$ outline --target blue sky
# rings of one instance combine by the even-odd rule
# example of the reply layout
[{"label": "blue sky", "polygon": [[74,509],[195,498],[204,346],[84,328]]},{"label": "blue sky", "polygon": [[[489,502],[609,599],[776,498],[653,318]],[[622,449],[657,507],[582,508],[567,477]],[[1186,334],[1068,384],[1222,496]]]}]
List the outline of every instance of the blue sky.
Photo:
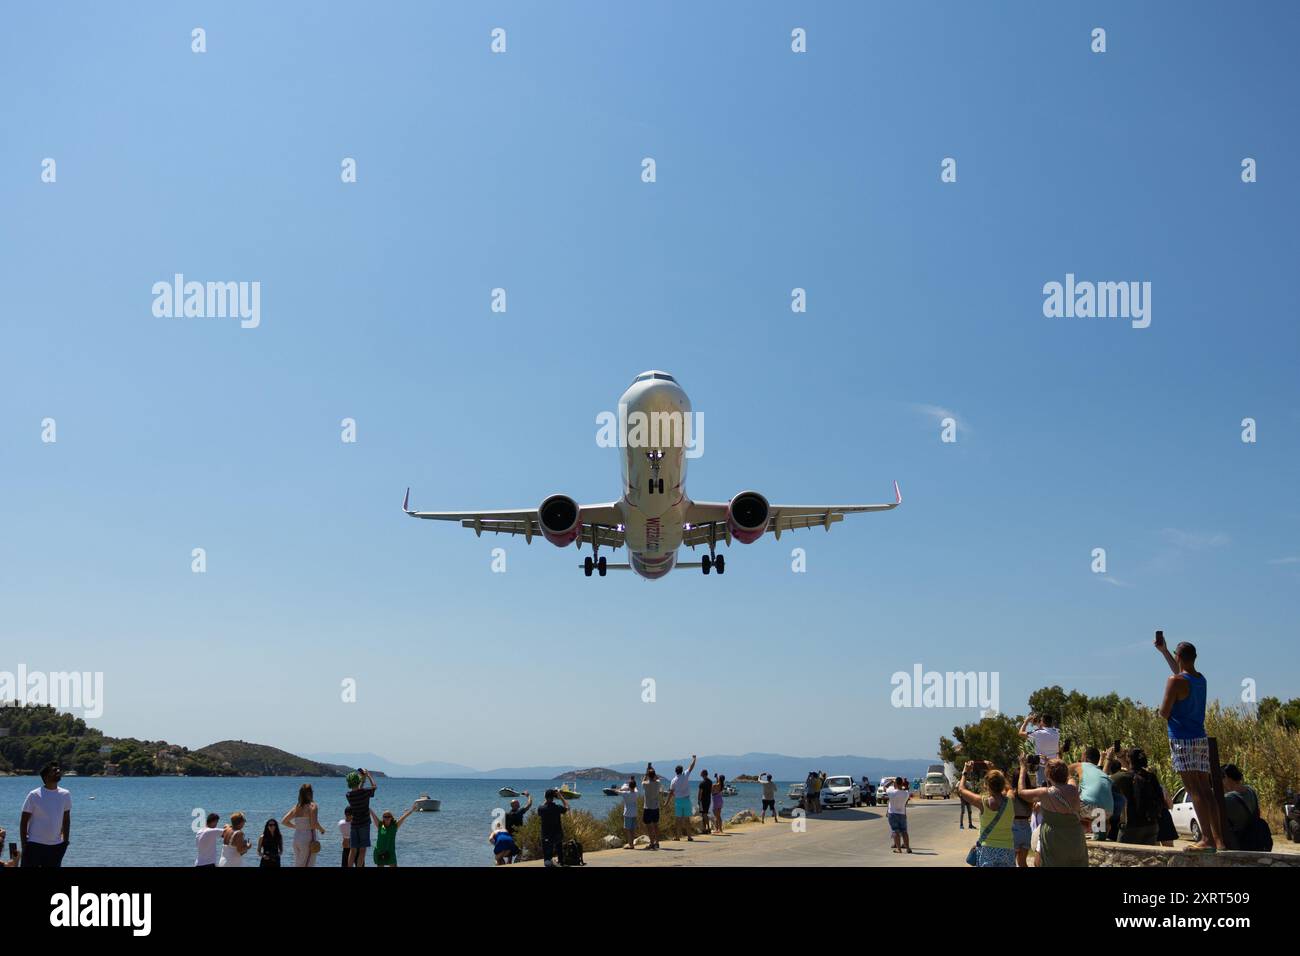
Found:
[{"label": "blue sky", "polygon": [[[1295,9],[1274,4],[661,4],[623,9],[604,4],[157,4],[83,5],[75,18],[23,6],[0,13],[0,144],[0,247],[5,297],[0,373],[0,667],[105,672],[104,731],[199,745],[221,738],[478,765],[628,761],[646,755],[747,751],[922,756],[974,710],[891,708],[889,675],[911,669],[998,671],[1003,711],[1047,683],[1155,700],[1164,666],[1148,645],[1154,627],[1197,644],[1214,694],[1236,701],[1243,678],[1282,698],[1300,693],[1295,647],[1300,561],[1295,209]],[[407,484],[418,508],[532,507],[554,491],[597,502],[618,495],[618,452],[595,445],[595,418],[645,368],[672,370],[707,420],[705,455],[690,465],[690,495],[715,500],[754,487],[775,502],[884,501],[901,481],[903,508],[730,550],[726,577],[583,578],[576,554],[405,519],[398,509]],[[153,317],[151,285],[179,271],[191,279],[262,283],[261,324]],[[1085,280],[1152,282],[1152,322],[1044,318],[1042,286],[1070,272]],[[933,406],[957,417],[958,442],[943,445]],[[358,183],[340,183],[342,157],[358,160]],[[808,53],[790,52],[791,28],[807,28]],[[1107,548],[1108,575],[1090,573],[1094,547]],[[491,288],[507,288],[508,312],[489,311]],[[507,548],[508,573],[490,573],[494,546]],[[208,573],[190,573],[192,548],[207,549]],[[942,158],[958,160],[958,182],[939,182]],[[807,573],[791,573],[791,547],[807,549]],[[1241,183],[1242,158],[1258,160],[1259,182]],[[1107,28],[1107,53],[1089,52],[1094,26]],[[488,52],[495,26],[507,29],[507,53]],[[193,27],[206,28],[208,53],[190,52]],[[807,289],[808,312],[790,312],[792,288]],[[342,418],[357,419],[358,442],[340,442]],[[1245,416],[1258,420],[1258,443],[1239,440]],[[57,444],[39,440],[44,417],[57,419]],[[358,702],[340,702],[342,679],[358,681]],[[57,160],[57,183],[40,182],[43,158]],[[658,182],[640,181],[645,156],[656,158]],[[657,702],[641,702],[644,677],[656,679]]]}]

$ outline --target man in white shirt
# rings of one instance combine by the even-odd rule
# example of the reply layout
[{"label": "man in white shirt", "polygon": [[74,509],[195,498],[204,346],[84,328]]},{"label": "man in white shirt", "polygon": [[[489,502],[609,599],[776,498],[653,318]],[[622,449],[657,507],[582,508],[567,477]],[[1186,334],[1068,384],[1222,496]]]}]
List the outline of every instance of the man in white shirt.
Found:
[{"label": "man in white shirt", "polygon": [[58,786],[63,773],[57,763],[50,763],[41,769],[42,786],[31,791],[24,801],[20,821],[20,838],[22,846],[21,867],[55,868],[60,867],[70,839],[71,797],[69,791]]},{"label": "man in white shirt", "polygon": [[891,829],[893,851],[899,853],[905,851],[911,855],[910,838],[907,828],[907,805],[911,798],[910,788],[904,787],[902,777],[896,777],[886,788],[887,818]]},{"label": "man in white shirt", "polygon": [[[1019,735],[1031,741],[1039,758],[1037,772],[1037,780],[1039,787],[1044,786],[1046,781],[1045,770],[1047,762],[1059,756],[1060,731],[1055,725],[1055,718],[1051,715],[1036,715],[1032,713],[1026,717],[1019,730]],[[1035,729],[1029,731],[1028,726],[1032,720],[1038,724]]]},{"label": "man in white shirt", "polygon": [[215,813],[209,813],[206,818],[206,827],[196,832],[196,854],[195,867],[204,868],[215,868],[221,851],[223,828],[218,825],[220,817]]},{"label": "man in white shirt", "polygon": [[684,830],[688,841],[694,842],[690,832],[693,828],[691,820],[692,810],[690,795],[691,785],[690,775],[696,763],[696,756],[692,755],[689,767],[683,769],[682,765],[676,765],[675,773],[670,782],[670,787],[674,800],[674,840],[679,840]]}]

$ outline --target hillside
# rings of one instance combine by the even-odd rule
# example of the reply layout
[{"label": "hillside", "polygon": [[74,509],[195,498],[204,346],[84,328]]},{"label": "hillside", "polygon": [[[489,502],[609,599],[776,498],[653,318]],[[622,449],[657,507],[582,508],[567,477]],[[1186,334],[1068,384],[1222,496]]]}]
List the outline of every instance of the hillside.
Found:
[{"label": "hillside", "polygon": [[240,776],[306,776],[343,777],[353,768],[310,760],[267,745],[255,744],[242,741],[227,740],[211,744],[192,752],[198,755],[212,759],[220,766],[228,768]]},{"label": "hillside", "polygon": [[348,768],[307,760],[274,748],[237,741],[226,741],[195,750],[161,740],[110,737],[97,729],[88,727],[82,719],[44,705],[16,705],[9,703],[0,706],[0,773],[34,774],[47,762],[58,761],[65,771],[74,770],[80,775],[139,776],[235,776],[261,774],[296,776],[342,776]]}]

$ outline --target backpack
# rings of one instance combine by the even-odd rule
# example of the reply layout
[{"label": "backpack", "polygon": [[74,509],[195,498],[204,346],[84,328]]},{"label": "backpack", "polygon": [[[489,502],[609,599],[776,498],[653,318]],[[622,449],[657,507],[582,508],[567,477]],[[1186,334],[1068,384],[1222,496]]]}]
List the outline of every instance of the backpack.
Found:
[{"label": "backpack", "polygon": [[565,867],[572,866],[580,866],[585,865],[583,858],[583,849],[581,843],[573,839],[564,841],[561,847],[560,856],[560,865]]},{"label": "backpack", "polygon": [[[1241,829],[1235,832],[1238,845],[1238,849],[1251,851],[1270,852],[1273,847],[1272,835],[1267,824],[1260,815],[1258,800],[1256,796],[1252,819]],[[1243,800],[1249,808],[1250,802],[1243,796]]]},{"label": "backpack", "polygon": [[1142,826],[1158,824],[1164,805],[1159,785],[1154,775],[1146,771],[1140,771],[1132,774],[1132,784],[1133,800],[1128,808],[1129,825]]}]

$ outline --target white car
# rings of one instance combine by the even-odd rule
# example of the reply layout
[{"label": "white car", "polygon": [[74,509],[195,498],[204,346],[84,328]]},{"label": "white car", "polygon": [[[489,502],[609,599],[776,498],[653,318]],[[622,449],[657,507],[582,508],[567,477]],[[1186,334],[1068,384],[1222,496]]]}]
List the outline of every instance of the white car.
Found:
[{"label": "white car", "polygon": [[820,792],[820,801],[823,808],[844,807],[856,807],[861,806],[861,796],[860,787],[851,776],[835,776],[827,778]]},{"label": "white car", "polygon": [[1185,788],[1180,788],[1173,797],[1171,813],[1175,828],[1180,833],[1189,833],[1194,841],[1199,842],[1202,837],[1202,831],[1195,817],[1195,810],[1189,794]]},{"label": "white car", "polygon": [[921,797],[925,799],[936,797],[943,799],[950,798],[952,791],[952,786],[946,775],[941,772],[936,773],[932,772],[925,777],[920,790]]}]

